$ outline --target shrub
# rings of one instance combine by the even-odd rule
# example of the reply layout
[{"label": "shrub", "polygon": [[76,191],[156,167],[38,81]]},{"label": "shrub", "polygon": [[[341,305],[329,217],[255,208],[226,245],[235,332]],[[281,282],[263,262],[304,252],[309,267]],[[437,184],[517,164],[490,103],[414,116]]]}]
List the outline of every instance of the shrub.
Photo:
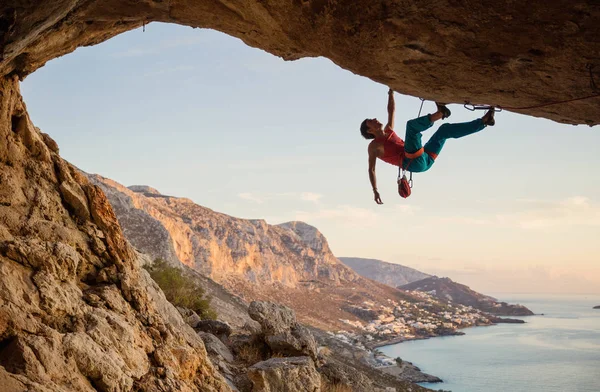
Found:
[{"label": "shrub", "polygon": [[348,385],[336,383],[332,383],[328,381],[325,377],[321,375],[321,391],[324,392],[353,392],[353,388]]},{"label": "shrub", "polygon": [[151,266],[147,265],[143,267],[148,270],[153,280],[157,283],[164,293],[168,301],[176,306],[190,309],[194,311],[203,319],[216,319],[217,314],[210,306],[211,297],[205,296],[205,290],[189,277],[185,275],[181,269],[170,266],[163,260],[157,259]]}]

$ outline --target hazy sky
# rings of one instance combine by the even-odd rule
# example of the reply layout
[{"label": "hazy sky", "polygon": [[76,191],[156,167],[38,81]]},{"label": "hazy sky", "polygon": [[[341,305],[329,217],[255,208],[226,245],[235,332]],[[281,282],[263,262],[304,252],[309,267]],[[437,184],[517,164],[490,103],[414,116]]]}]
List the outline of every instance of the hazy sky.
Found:
[{"label": "hazy sky", "polygon": [[[367,173],[367,143],[359,134],[359,124],[365,117],[377,117],[385,123],[387,87],[344,70],[323,58],[287,62],[218,32],[163,24],[150,24],[144,33],[139,29],[48,63],[24,81],[21,88],[34,123],[58,142],[62,156],[85,171],[103,175],[126,185],[147,184],[166,194],[190,198],[197,203],[237,217],[266,219],[269,224],[301,219],[321,229],[337,256],[369,257],[399,263],[442,276],[448,276],[484,292],[600,292],[600,128],[566,125],[505,112],[497,114],[497,125],[467,138],[448,141],[431,171],[414,176],[415,185],[411,198],[404,200],[396,194],[396,167],[377,162],[378,186],[385,205],[375,205]],[[397,94],[396,132],[403,138],[405,121],[417,116],[420,100]],[[451,105],[452,122],[468,121],[484,113],[467,111],[459,105]],[[423,113],[434,111],[434,103],[425,102]],[[424,134],[425,141],[438,126]]]}]

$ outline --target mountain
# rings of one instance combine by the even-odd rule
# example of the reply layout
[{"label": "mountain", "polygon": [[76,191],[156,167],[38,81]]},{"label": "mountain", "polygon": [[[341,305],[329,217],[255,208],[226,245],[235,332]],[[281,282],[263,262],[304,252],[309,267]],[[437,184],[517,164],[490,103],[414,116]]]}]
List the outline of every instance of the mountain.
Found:
[{"label": "mountain", "polygon": [[352,329],[346,322],[360,320],[358,308],[365,302],[381,304],[402,300],[417,303],[420,299],[397,289],[362,277],[338,260],[332,253],[324,236],[315,228],[303,222],[290,222],[277,225],[267,224],[264,220],[235,218],[196,204],[190,200],[161,194],[158,190],[145,186],[126,187],[111,180],[97,175],[89,175],[90,180],[104,191],[113,208],[125,235],[132,245],[153,259],[160,258],[173,264],[182,263],[217,282],[229,291],[245,300],[269,300],[284,304],[294,309],[302,322],[327,330]]},{"label": "mountain", "polygon": [[374,259],[359,258],[353,257],[339,257],[339,260],[362,276],[393,287],[397,287],[409,283],[432,276],[409,267]]},{"label": "mountain", "polygon": [[448,278],[440,278],[436,276],[432,276],[421,280],[403,285],[399,288],[406,290],[413,290],[430,293],[437,298],[443,301],[450,301],[475,308],[498,316],[518,316],[533,315],[533,312],[521,305],[512,305],[505,302],[499,302],[495,298],[481,294],[469,288],[468,286],[455,282]]},{"label": "mountain", "polygon": [[323,280],[331,284],[338,284],[359,279],[358,275],[339,261],[331,252],[324,236],[313,227],[301,222],[291,222],[279,225],[270,225],[259,219],[251,220],[232,217],[195,204],[191,200],[163,195],[154,189],[146,186],[133,186],[128,188],[108,179],[93,175],[92,180],[102,187],[113,207],[128,239],[135,246],[154,258],[162,258],[170,262],[179,261],[218,281],[243,280],[257,285],[274,283],[293,288],[306,281]]}]

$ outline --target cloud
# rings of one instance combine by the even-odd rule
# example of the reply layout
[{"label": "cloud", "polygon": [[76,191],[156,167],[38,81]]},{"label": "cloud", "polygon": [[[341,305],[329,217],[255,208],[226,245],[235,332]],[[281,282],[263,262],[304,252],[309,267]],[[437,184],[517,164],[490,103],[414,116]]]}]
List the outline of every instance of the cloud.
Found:
[{"label": "cloud", "polygon": [[319,201],[322,197],[322,195],[320,194],[309,192],[304,192],[300,194],[301,199],[307,201],[313,202],[315,203]]},{"label": "cloud", "polygon": [[311,202],[316,204],[322,197],[322,195],[317,193],[309,192],[293,193],[295,192],[275,193],[261,193],[246,192],[238,194],[239,198],[257,203],[263,203],[269,201],[278,200],[298,200]]},{"label": "cloud", "polygon": [[379,220],[379,215],[371,210],[347,205],[341,205],[330,208],[323,208],[313,212],[297,211],[295,218],[297,220],[308,222],[329,220],[342,225],[353,227],[364,227],[375,226]]},{"label": "cloud", "polygon": [[558,227],[585,226],[600,226],[600,205],[591,202],[589,198],[582,196],[575,196],[556,202],[532,200],[525,201],[529,208],[508,214],[497,215],[498,222],[517,226],[524,229],[548,229]]},{"label": "cloud", "polygon": [[565,227],[582,226],[600,226],[600,204],[594,203],[588,198],[583,196],[574,196],[565,199],[556,201],[533,199],[518,199],[511,212],[499,214],[481,214],[477,216],[441,216],[433,219],[438,223],[445,223],[461,225],[482,226],[503,226],[516,227],[528,230],[540,230]]},{"label": "cloud", "polygon": [[422,210],[420,209],[422,208],[408,204],[398,204],[393,207],[397,210],[397,211],[407,215],[413,215],[417,212]]},{"label": "cloud", "polygon": [[439,222],[446,223],[456,224],[471,225],[475,225],[479,226],[484,225],[488,225],[493,223],[497,220],[493,218],[489,219],[483,218],[477,218],[462,216],[450,216],[446,217],[442,217],[438,219]]},{"label": "cloud", "polygon": [[239,198],[257,203],[261,204],[264,202],[264,198],[252,193],[241,193],[237,195]]}]

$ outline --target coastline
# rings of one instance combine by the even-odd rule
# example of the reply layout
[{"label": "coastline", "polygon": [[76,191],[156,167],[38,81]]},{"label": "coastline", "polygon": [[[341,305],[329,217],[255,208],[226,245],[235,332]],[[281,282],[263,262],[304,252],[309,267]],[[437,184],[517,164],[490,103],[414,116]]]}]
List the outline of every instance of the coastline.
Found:
[{"label": "coastline", "polygon": [[[427,340],[432,338],[448,336],[462,336],[466,333],[458,330],[448,330],[436,335],[426,336],[398,337],[365,344],[366,348],[372,351],[373,363],[382,363],[394,361],[394,364],[379,366],[375,366],[380,370],[397,378],[415,383],[442,383],[444,382],[440,377],[423,372],[419,367],[408,361],[404,360],[399,357],[393,358],[385,354],[378,349],[383,347],[396,345],[405,342],[423,340]],[[525,320],[492,316],[488,319],[493,322],[492,324],[474,325],[465,327],[460,329],[480,327],[490,327],[499,324],[525,324]]]},{"label": "coastline", "polygon": [[[411,339],[396,341],[388,340],[390,347],[378,345],[383,353],[390,357],[400,356],[411,361],[427,372],[443,379],[443,384],[434,385],[425,381],[418,384],[436,391],[440,388],[447,390],[471,392],[487,391],[492,392],[504,392],[509,379],[514,390],[545,390],[553,392],[575,390],[588,392],[597,391],[597,383],[592,371],[600,359],[599,353],[593,349],[597,341],[599,320],[597,310],[592,310],[597,299],[565,297],[539,297],[520,299],[537,308],[537,312],[523,325],[498,324],[497,328],[487,329],[476,328],[467,332],[463,339],[438,339],[429,343],[415,342],[402,346],[397,343],[420,339]],[[569,372],[562,376],[566,369],[578,369]],[[501,367],[504,371],[498,372],[497,367]]]},{"label": "coastline", "polygon": [[[439,337],[448,336],[461,336],[466,334],[461,331],[454,331],[437,335],[427,336],[403,337],[399,337],[380,341],[372,343],[366,345],[367,348],[371,349],[375,349],[380,348],[386,346],[393,345],[408,341],[423,340]],[[489,325],[482,325],[485,326],[491,326],[495,324]],[[468,328],[477,327],[475,326],[470,326]]]}]

